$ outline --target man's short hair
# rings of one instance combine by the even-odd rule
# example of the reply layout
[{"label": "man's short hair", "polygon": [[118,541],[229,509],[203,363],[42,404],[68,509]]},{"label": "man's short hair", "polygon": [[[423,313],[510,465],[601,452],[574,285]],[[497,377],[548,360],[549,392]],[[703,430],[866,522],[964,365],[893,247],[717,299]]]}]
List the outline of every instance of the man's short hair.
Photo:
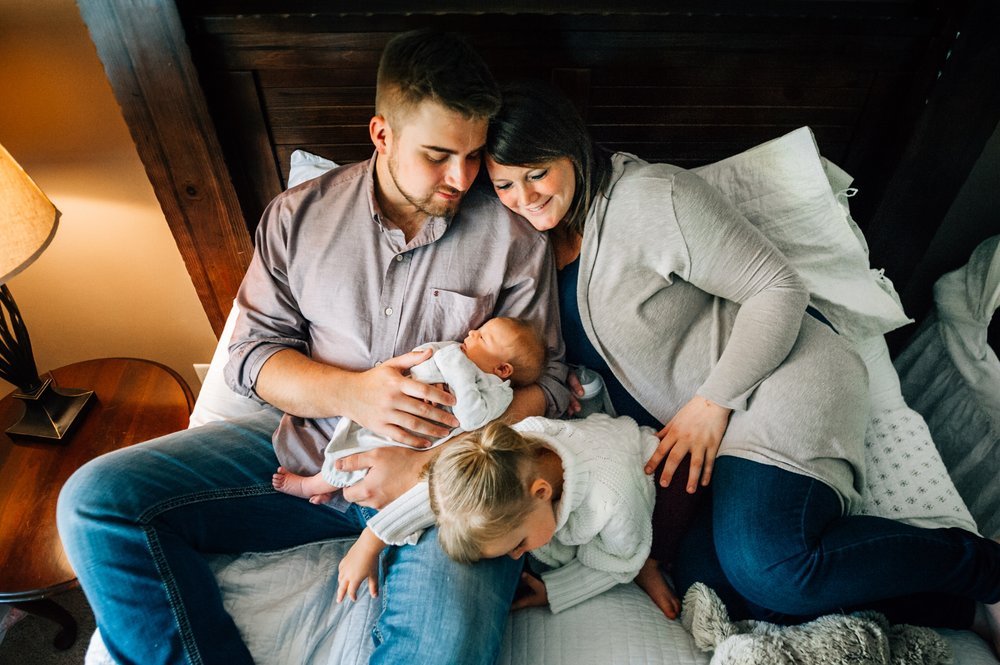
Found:
[{"label": "man's short hair", "polygon": [[408,113],[425,100],[431,100],[470,118],[489,119],[498,112],[501,100],[499,88],[485,62],[460,35],[429,29],[420,29],[399,34],[389,41],[382,54],[377,77],[376,112],[392,122],[392,118]]}]

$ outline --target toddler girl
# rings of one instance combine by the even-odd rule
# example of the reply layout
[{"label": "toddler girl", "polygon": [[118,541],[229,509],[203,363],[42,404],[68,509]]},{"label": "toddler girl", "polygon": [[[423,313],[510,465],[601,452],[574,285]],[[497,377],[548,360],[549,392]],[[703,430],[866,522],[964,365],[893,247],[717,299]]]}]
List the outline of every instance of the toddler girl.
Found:
[{"label": "toddler girl", "polygon": [[651,518],[654,499],[653,479],[644,473],[643,466],[659,442],[652,428],[638,426],[633,419],[596,414],[582,420],[563,421],[532,417],[510,427],[498,422],[453,440],[430,465],[427,483],[420,483],[397,501],[406,508],[408,518],[366,529],[340,565],[338,603],[346,594],[355,599],[358,586],[366,576],[373,596],[377,588],[375,565],[384,543],[399,544],[412,532],[437,522],[442,549],[455,560],[466,562],[506,555],[519,559],[528,550],[545,567],[540,580],[526,576],[529,595],[519,600],[516,607],[548,604],[553,612],[562,611],[621,583],[633,581],[648,559],[652,537]]}]

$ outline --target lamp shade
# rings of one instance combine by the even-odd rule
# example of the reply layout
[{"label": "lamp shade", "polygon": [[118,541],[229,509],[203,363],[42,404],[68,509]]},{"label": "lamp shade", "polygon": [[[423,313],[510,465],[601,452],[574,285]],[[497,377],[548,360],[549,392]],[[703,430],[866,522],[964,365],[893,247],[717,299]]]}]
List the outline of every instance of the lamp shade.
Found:
[{"label": "lamp shade", "polygon": [[32,263],[50,243],[58,226],[59,212],[1,144],[0,146],[0,284],[4,283]]}]

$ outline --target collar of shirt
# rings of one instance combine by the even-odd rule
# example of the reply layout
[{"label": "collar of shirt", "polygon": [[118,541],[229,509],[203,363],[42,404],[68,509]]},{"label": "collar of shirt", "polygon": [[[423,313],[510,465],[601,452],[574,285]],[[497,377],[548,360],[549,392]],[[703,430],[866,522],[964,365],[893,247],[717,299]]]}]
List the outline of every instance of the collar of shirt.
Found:
[{"label": "collar of shirt", "polygon": [[402,252],[435,242],[442,237],[449,225],[449,219],[441,217],[434,217],[428,216],[421,228],[407,243],[402,230],[397,227],[393,222],[382,213],[375,194],[375,170],[378,154],[376,150],[368,163],[365,173],[366,188],[371,219],[378,225],[381,233],[390,240],[396,252]]}]

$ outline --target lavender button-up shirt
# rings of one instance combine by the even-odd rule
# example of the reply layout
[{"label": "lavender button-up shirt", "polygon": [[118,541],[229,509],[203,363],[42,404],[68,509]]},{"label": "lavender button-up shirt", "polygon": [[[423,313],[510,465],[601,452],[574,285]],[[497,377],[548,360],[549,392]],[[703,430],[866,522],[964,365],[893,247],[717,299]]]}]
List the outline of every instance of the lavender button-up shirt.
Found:
[{"label": "lavender button-up shirt", "polygon": [[[502,206],[491,194],[475,188],[467,194],[454,219],[430,218],[407,244],[402,231],[381,216],[374,196],[374,159],[339,168],[281,194],[267,207],[256,233],[256,249],[238,295],[239,313],[225,374],[231,387],[242,395],[257,397],[253,389],[262,366],[275,352],[294,347],[314,360],[349,370],[363,371],[426,342],[463,339],[467,332],[495,316],[523,317],[534,322],[547,338],[549,364],[539,384],[545,393],[548,416],[560,415],[569,403],[554,281],[554,265],[545,236]],[[273,437],[279,463],[296,473],[317,473],[322,463],[323,451],[339,418],[307,419],[285,414]]]}]

